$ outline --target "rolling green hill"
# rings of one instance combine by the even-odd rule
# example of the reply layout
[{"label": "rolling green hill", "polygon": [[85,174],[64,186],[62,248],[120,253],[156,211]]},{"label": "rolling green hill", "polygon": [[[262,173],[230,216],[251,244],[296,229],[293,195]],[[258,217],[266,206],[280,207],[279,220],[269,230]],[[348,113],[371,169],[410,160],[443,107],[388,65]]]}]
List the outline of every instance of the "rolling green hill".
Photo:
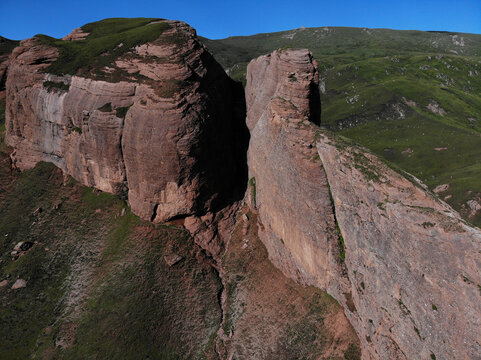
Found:
[{"label": "rolling green hill", "polygon": [[244,82],[247,64],[251,59],[279,48],[309,48],[319,63],[322,107],[321,124],[367,147],[394,165],[418,177],[432,189],[442,184],[449,184],[449,189],[439,194],[467,219],[476,225],[481,226],[481,212],[476,213],[471,209],[477,203],[481,204],[481,35],[443,32],[401,31],[382,29],[325,27],[321,28],[304,28],[282,32],[216,40],[203,39],[205,44],[233,78]]}]

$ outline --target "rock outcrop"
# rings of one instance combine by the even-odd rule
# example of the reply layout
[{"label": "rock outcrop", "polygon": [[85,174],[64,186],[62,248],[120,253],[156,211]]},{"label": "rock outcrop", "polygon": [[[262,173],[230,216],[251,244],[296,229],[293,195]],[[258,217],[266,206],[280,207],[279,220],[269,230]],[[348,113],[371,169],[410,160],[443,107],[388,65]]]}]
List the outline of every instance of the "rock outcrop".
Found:
[{"label": "rock outcrop", "polygon": [[247,123],[251,132],[251,137],[248,154],[250,193],[250,205],[257,208],[260,221],[259,236],[267,248],[271,260],[286,273],[303,283],[319,286],[341,295],[348,284],[343,281],[342,264],[339,260],[339,238],[327,180],[319,159],[315,145],[316,129],[312,122],[319,123],[319,99],[317,66],[308,50],[286,50],[273,53],[253,60],[248,67],[246,91],[247,107]]},{"label": "rock outcrop", "polygon": [[395,172],[363,149],[322,136],[317,146],[331,186],[338,222],[345,242],[346,264],[351,285],[352,298],[357,310],[348,314],[361,339],[367,352],[374,358],[419,359],[431,358],[444,359],[481,359],[481,273],[481,231],[466,224],[453,209],[417,184],[415,178],[411,181]]},{"label": "rock outcrop", "polygon": [[344,306],[345,312],[361,339],[364,359],[481,359],[481,274],[481,232],[465,223],[453,209],[430,193],[414,179],[410,181],[389,168],[365,150],[335,138],[308,122],[309,118],[317,122],[310,111],[316,98],[311,85],[316,83],[317,75],[308,51],[288,50],[261,57],[249,63],[247,78],[247,120],[251,134],[248,156],[251,191],[246,198],[257,208],[259,219],[259,236],[266,246],[272,261],[288,275],[302,282],[326,289]]},{"label": "rock outcrop", "polygon": [[[222,260],[235,224],[238,205],[249,183],[245,198],[256,214],[259,237],[266,246],[271,261],[287,275],[301,283],[327,290],[341,305],[360,338],[364,359],[481,359],[481,232],[465,223],[458,214],[414,179],[398,174],[365,150],[320,130],[320,107],[317,65],[308,50],[280,50],[251,61],[247,73],[247,123],[251,137],[246,159],[247,130],[244,123],[246,102],[239,84],[234,83],[199,42],[193,29],[181,22],[160,20],[144,25],[163,24],[156,38],[119,51],[125,44],[120,42],[100,55],[114,60],[99,67],[90,64],[67,74],[48,70],[65,59],[66,45],[81,39],[80,46],[99,36],[94,27],[77,29],[62,42],[37,37],[23,41],[9,57],[6,87],[6,142],[15,148],[12,158],[14,165],[21,169],[31,168],[41,161],[51,162],[83,184],[116,194],[126,194],[133,212],[145,219],[157,222],[181,219],[197,243],[217,261],[214,265],[223,277]],[[219,329],[218,349],[233,340],[232,334]],[[221,296],[225,326],[227,322],[227,285]],[[165,261],[173,266],[180,258],[173,252]],[[238,228],[238,236],[247,236],[248,230]],[[0,65],[0,80],[4,75],[6,66]]]},{"label": "rock outcrop", "polygon": [[[238,84],[234,83],[199,42],[193,29],[184,23],[175,21],[162,21],[165,25],[155,41],[140,44],[124,53],[107,66],[79,76],[75,73],[60,76],[49,73],[49,66],[57,60],[62,50],[36,38],[25,40],[16,48],[11,57],[10,75],[7,81],[6,142],[15,148],[13,159],[19,169],[31,168],[39,161],[52,162],[65,172],[86,185],[116,194],[127,193],[131,209],[142,218],[157,221],[206,212],[223,206],[228,199],[242,196],[245,171],[246,128],[243,123],[245,107]],[[88,36],[78,29],[67,40],[77,40],[79,35]]]}]

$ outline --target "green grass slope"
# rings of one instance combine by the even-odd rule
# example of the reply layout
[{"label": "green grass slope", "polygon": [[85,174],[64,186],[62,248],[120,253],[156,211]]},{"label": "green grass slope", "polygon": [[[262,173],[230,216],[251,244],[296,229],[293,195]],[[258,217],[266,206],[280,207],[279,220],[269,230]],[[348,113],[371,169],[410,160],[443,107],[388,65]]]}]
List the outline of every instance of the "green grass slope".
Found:
[{"label": "green grass slope", "polygon": [[[73,74],[91,77],[108,77],[109,73],[104,71],[106,66],[115,68],[114,61],[121,56],[131,51],[135,46],[156,40],[165,30],[170,29],[170,25],[162,19],[148,18],[113,18],[87,24],[81,27],[82,31],[89,34],[84,40],[68,41],[57,39],[44,35],[35,35],[38,43],[56,47],[59,51],[59,58],[44,70],[55,75]],[[169,39],[173,42],[177,39]]]},{"label": "green grass slope", "polygon": [[[4,125],[0,126],[0,359],[147,359],[215,359],[213,341],[221,321],[221,311],[218,298],[221,288],[221,282],[209,259],[200,248],[195,245],[186,231],[180,228],[143,222],[129,211],[126,204],[117,197],[81,186],[72,179],[66,179],[60,170],[47,163],[40,163],[33,169],[20,173],[11,169],[9,155],[12,150],[3,143]],[[181,256],[182,260],[170,267],[164,257]],[[18,279],[26,280],[26,288],[11,289]],[[14,246],[23,242],[29,246],[16,250]]]},{"label": "green grass slope", "polygon": [[[217,331],[221,318],[217,295],[220,290],[220,282],[208,259],[190,240],[184,230],[142,222],[128,211],[121,217],[125,204],[113,196],[96,193],[71,181],[64,186],[61,172],[51,164],[41,163],[34,169],[9,176],[7,168],[2,168],[2,185],[0,203],[0,281],[7,281],[0,289],[0,359],[25,359],[33,357],[44,359],[161,359],[212,358],[214,350],[209,340]],[[15,244],[23,241],[31,242],[33,246],[29,250],[12,253]],[[170,268],[163,257],[174,253],[184,259]],[[10,288],[19,277],[27,282],[27,287],[15,290]]]},{"label": "green grass slope", "polygon": [[481,213],[473,214],[468,202],[481,202],[481,35],[443,32],[401,31],[378,29],[325,27],[292,30],[283,32],[217,40],[202,39],[205,44],[233,78],[244,81],[246,66],[251,59],[279,48],[309,48],[319,62],[322,107],[321,124],[367,147],[383,158],[418,177],[432,189],[441,184],[449,184],[449,189],[439,195],[475,225],[481,226]]}]

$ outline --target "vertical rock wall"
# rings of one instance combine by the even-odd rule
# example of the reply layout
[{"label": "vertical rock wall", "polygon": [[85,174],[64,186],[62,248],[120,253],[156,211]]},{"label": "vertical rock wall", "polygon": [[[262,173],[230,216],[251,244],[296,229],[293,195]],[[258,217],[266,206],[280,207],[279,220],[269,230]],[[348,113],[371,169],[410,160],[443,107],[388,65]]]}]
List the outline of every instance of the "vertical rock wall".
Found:
[{"label": "vertical rock wall", "polygon": [[364,359],[481,359],[481,232],[465,223],[454,210],[431,194],[414,180],[410,181],[393,171],[365,150],[332,138],[308,121],[318,122],[313,101],[319,102],[318,93],[311,91],[317,80],[316,66],[307,50],[287,50],[260,57],[249,63],[247,77],[247,120],[251,133],[248,157],[250,184],[249,203],[257,209],[260,221],[259,236],[268,249],[270,259],[288,275],[302,282],[328,290],[345,307],[345,312],[361,339]]},{"label": "vertical rock wall", "polygon": [[343,275],[343,265],[340,258],[338,243],[339,239],[327,180],[315,147],[316,129],[310,120],[319,123],[319,99],[317,66],[308,50],[286,50],[259,57],[251,62],[248,67],[246,92],[247,106],[247,123],[251,132],[251,137],[248,154],[250,193],[250,206],[258,209],[260,225],[259,236],[268,249],[270,259],[287,274],[303,283],[319,286],[333,293],[342,294],[349,285]]},{"label": "vertical rock wall", "polygon": [[345,243],[345,260],[351,285],[351,292],[356,311],[347,310],[347,314],[360,336],[365,352],[373,358],[384,359],[480,359],[481,353],[481,231],[466,224],[454,210],[426,190],[413,178],[411,182],[388,167],[364,149],[322,135],[317,147],[331,186],[338,221]]},{"label": "vertical rock wall", "polygon": [[7,81],[6,142],[15,148],[14,163],[21,169],[32,168],[39,160],[52,162],[84,184],[112,193],[128,192],[129,203],[133,211],[145,220],[164,221],[176,217],[202,213],[222,207],[231,200],[242,197],[246,174],[245,155],[248,134],[244,122],[245,107],[240,85],[233,82],[198,41],[194,30],[183,22],[167,21],[167,29],[155,41],[139,45],[117,59],[111,68],[99,69],[107,73],[120,74],[118,82],[109,82],[98,79],[81,77],[74,74],[59,76],[48,74],[48,66],[58,58],[58,51],[55,47],[40,44],[35,38],[23,41],[12,54],[9,76]]}]

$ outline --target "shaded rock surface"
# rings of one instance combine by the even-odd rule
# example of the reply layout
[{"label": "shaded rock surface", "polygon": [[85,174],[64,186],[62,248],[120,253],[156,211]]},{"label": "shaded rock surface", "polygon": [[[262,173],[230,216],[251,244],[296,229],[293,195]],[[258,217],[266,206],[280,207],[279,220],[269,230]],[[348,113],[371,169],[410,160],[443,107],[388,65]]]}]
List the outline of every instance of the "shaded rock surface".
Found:
[{"label": "shaded rock surface", "polygon": [[232,198],[241,196],[245,173],[242,157],[245,152],[246,130],[243,124],[244,105],[238,84],[233,82],[198,41],[194,30],[183,22],[167,21],[167,29],[154,41],[137,46],[117,59],[112,67],[103,71],[123,74],[116,83],[73,75],[56,76],[48,73],[48,66],[57,59],[59,52],[57,48],[43,44],[34,38],[23,41],[12,54],[9,76],[7,80],[6,142],[17,150],[12,157],[16,166],[22,169],[32,168],[39,161],[51,162],[85,185],[116,194],[127,193],[132,210],[142,218],[157,221],[204,212],[222,205]]},{"label": "shaded rock surface", "polygon": [[18,43],[18,41],[11,40],[4,38],[0,36],[0,97],[4,96],[3,91],[5,91],[5,84],[7,75],[8,63],[8,59],[10,54],[13,49]]},{"label": "shaded rock surface", "polygon": [[[298,99],[310,98],[308,82],[315,80],[307,51],[285,51],[258,58],[249,64],[247,78],[247,96],[248,124],[251,130],[251,140],[248,155],[251,190],[246,196],[251,205],[257,207],[259,215],[259,237],[266,245],[270,259],[288,275],[302,282],[326,289],[344,306],[345,312],[360,337],[364,359],[473,359],[481,357],[480,333],[481,305],[480,298],[481,232],[465,223],[455,211],[434,196],[415,179],[411,181],[393,171],[366,151],[330,137],[307,122],[309,106],[299,106]],[[304,79],[304,86],[288,80],[293,72],[298,81]],[[269,90],[257,96],[257,90],[264,82]],[[289,67],[281,60],[296,57]]]}]

